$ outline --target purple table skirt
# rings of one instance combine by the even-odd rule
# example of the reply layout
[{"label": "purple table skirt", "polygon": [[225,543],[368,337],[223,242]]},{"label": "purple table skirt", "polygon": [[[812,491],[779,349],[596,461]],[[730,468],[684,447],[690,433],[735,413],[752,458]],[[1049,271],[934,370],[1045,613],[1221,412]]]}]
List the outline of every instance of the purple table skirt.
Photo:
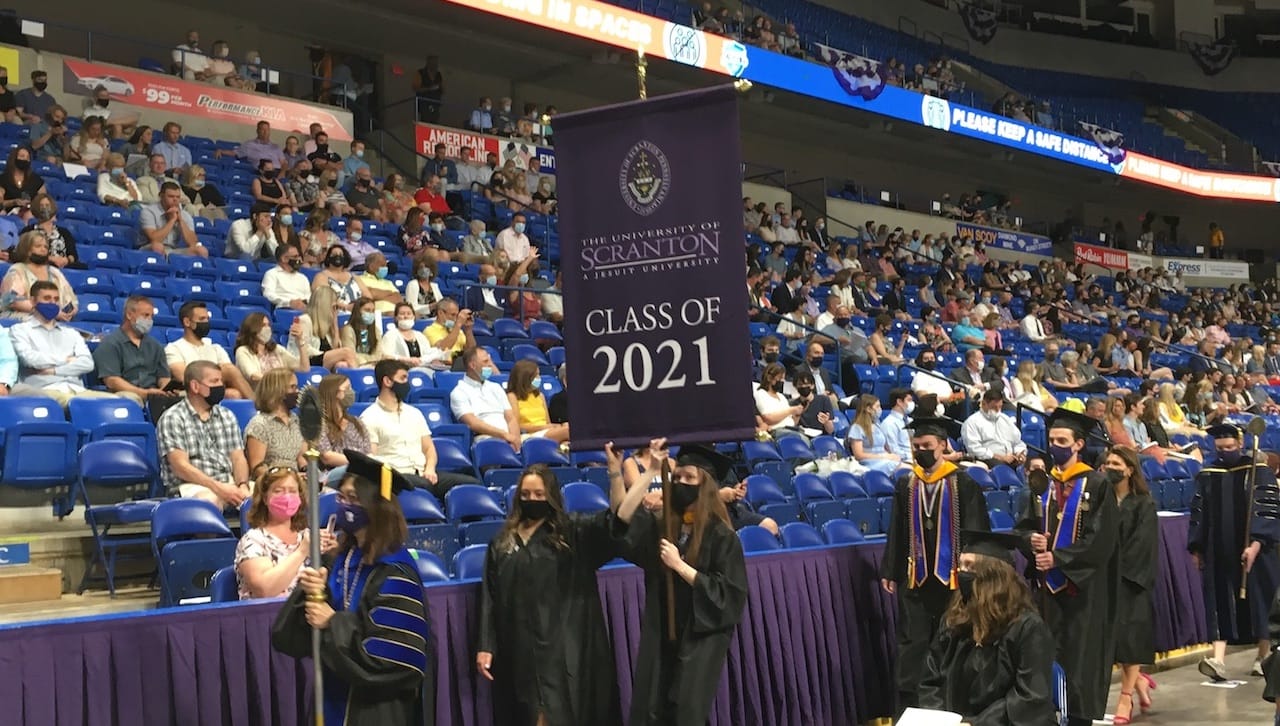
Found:
[{"label": "purple table skirt", "polygon": [[[280,604],[276,601],[176,609],[143,614],[60,621],[0,628],[0,723],[58,726],[143,724],[304,726],[309,694],[309,665],[271,652],[268,629]],[[860,546],[786,551],[747,558],[750,597],[741,626],[731,645],[712,716],[712,724],[842,725],[859,723],[893,713],[894,601],[879,588],[877,566],[884,545],[870,542]],[[477,585],[462,583],[430,587],[428,601],[436,656],[436,724],[443,726],[485,726],[491,722],[489,683],[474,676],[472,641]],[[1198,575],[1185,553],[1187,517],[1161,518],[1161,548],[1155,596],[1156,649],[1165,650],[1203,642],[1206,634]],[[638,645],[644,581],[634,567],[602,569],[598,582],[615,649],[624,710],[631,700],[631,667]]]}]

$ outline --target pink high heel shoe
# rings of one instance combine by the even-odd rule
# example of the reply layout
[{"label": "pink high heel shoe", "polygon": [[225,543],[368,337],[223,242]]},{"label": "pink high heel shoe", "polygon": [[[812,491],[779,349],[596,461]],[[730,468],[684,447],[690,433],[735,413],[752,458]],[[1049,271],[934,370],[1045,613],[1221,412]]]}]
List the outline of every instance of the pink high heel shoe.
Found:
[{"label": "pink high heel shoe", "polygon": [[[1144,713],[1152,708],[1152,700],[1142,691],[1138,690],[1139,700],[1139,706]],[[1157,690],[1157,684],[1151,676],[1144,672],[1140,672],[1140,676],[1145,682],[1149,691]]]}]

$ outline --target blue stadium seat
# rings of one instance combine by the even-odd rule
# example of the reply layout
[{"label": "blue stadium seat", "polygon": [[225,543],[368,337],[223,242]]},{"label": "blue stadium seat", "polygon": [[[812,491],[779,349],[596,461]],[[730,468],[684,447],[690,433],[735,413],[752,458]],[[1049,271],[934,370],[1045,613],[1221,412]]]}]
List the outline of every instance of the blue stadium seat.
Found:
[{"label": "blue stadium seat", "polygon": [[789,499],[783,492],[775,480],[767,476],[757,474],[753,474],[746,477],[746,500],[758,514],[772,518],[780,524],[798,520],[800,512],[799,505]]},{"label": "blue stadium seat", "polygon": [[448,572],[444,564],[444,560],[433,552],[410,548],[409,553],[414,560],[421,582],[425,585],[440,582],[447,582],[449,578]]},{"label": "blue stadium seat", "polygon": [[71,424],[79,431],[81,444],[110,439],[132,441],[144,452],[152,452],[148,460],[158,464],[155,425],[147,421],[146,414],[140,406],[129,399],[87,398],[72,398],[67,405]]},{"label": "blue stadium seat", "polygon": [[853,522],[859,531],[865,536],[869,536],[879,534],[883,531],[880,524],[879,504],[877,500],[868,498],[849,500],[846,506],[846,518]]},{"label": "blue stadium seat", "polygon": [[892,497],[895,491],[893,482],[888,475],[881,471],[875,470],[869,470],[863,474],[863,487],[869,496],[873,498],[879,498]]},{"label": "blue stadium seat", "polygon": [[520,453],[526,467],[535,464],[545,464],[549,466],[572,466],[569,457],[561,452],[559,443],[553,440],[544,438],[530,438],[522,443]]},{"label": "blue stadium seat", "polygon": [[777,448],[773,442],[745,441],[742,444],[743,455],[749,468],[754,468],[757,463],[764,462],[780,462],[782,458]]},{"label": "blue stadium seat", "polygon": [[511,349],[511,358],[513,361],[530,360],[540,367],[546,367],[550,366],[548,359],[536,345],[527,344],[515,344]]},{"label": "blue stadium seat", "polygon": [[822,533],[827,543],[832,545],[851,544],[863,542],[865,537],[857,524],[847,518],[838,518],[827,521],[822,527]]},{"label": "blue stadium seat", "polygon": [[528,333],[528,337],[534,340],[549,341],[554,341],[559,343],[563,343],[563,338],[559,330],[554,323],[542,320],[535,320],[530,322]]},{"label": "blue stadium seat", "polygon": [[784,547],[788,549],[806,547],[825,546],[826,543],[816,529],[812,525],[802,522],[792,522],[781,526],[781,535]]},{"label": "blue stadium seat", "polygon": [[455,578],[459,580],[479,579],[483,577],[485,560],[487,551],[487,544],[477,544],[464,547],[458,551],[453,560],[453,567]]},{"label": "blue stadium seat", "polygon": [[971,466],[964,469],[964,470],[984,492],[996,489],[996,484],[989,471],[980,466]]},{"label": "blue stadium seat", "polygon": [[230,565],[218,569],[213,575],[210,581],[210,603],[227,603],[239,601],[238,579],[235,567]]},{"label": "blue stadium seat", "polygon": [[520,322],[520,321],[510,318],[499,318],[493,322],[493,330],[495,335],[500,339],[507,338],[528,339],[529,335]]},{"label": "blue stadium seat", "polygon": [[525,466],[507,441],[496,439],[488,439],[482,441],[478,441],[473,445],[472,459],[476,467],[482,471],[492,467],[521,469]]},{"label": "blue stadium seat", "polygon": [[213,504],[195,499],[174,499],[161,502],[155,509],[152,519],[151,542],[152,550],[158,564],[158,577],[160,584],[160,606],[165,607],[192,602],[203,602],[209,598],[211,579],[217,570],[232,563],[237,542],[221,513]]},{"label": "blue stadium seat", "polygon": [[1000,509],[991,509],[989,512],[991,526],[992,530],[999,531],[1007,531],[1013,528],[1015,523],[1013,518],[1007,511]]},{"label": "blue stadium seat", "polygon": [[563,485],[562,492],[566,511],[572,513],[592,513],[601,512],[609,509],[609,499],[600,488],[591,482],[570,482]]},{"label": "blue stadium seat", "polygon": [[[81,595],[91,581],[104,580],[111,598],[115,596],[115,564],[122,559],[150,559],[151,553],[145,549],[150,540],[149,534],[112,534],[111,527],[136,525],[150,522],[159,500],[138,498],[153,494],[157,480],[157,470],[153,463],[156,453],[153,445],[149,457],[136,444],[126,441],[96,441],[85,445],[80,451],[77,477],[72,502],[83,501],[85,508],[85,521],[89,525],[94,541],[94,551],[77,590]],[[90,500],[89,488],[100,495],[110,490],[119,502],[96,504]]]},{"label": "blue stadium seat", "polygon": [[70,488],[77,476],[76,458],[80,433],[66,420],[60,405],[51,399],[39,397],[2,397],[0,401],[0,420],[5,424],[0,430],[3,442],[4,461],[0,476],[0,483],[10,486],[29,489]]},{"label": "blue stadium seat", "polygon": [[245,399],[224,399],[220,405],[225,407],[232,412],[236,418],[242,432],[247,427],[248,423],[256,413],[253,401]]},{"label": "blue stadium seat", "polygon": [[505,514],[500,504],[484,486],[471,484],[462,484],[449,489],[445,495],[445,509],[450,521],[458,526],[460,543],[464,548],[468,545],[486,543],[501,528]]},{"label": "blue stadium seat", "polygon": [[802,436],[783,436],[777,440],[778,451],[781,458],[795,466],[813,461],[816,457],[814,451]]},{"label": "blue stadium seat", "polygon": [[833,454],[837,458],[848,458],[848,451],[840,440],[834,436],[826,435],[815,437],[812,443],[812,449],[816,458],[825,458]]},{"label": "blue stadium seat", "polygon": [[867,498],[867,493],[855,475],[849,472],[839,471],[832,471],[828,478],[828,485],[836,499],[844,499]]},{"label": "blue stadium seat", "polygon": [[1011,507],[1011,498],[1008,492],[996,490],[984,491],[984,495],[988,509],[999,509],[1008,512]]},{"label": "blue stadium seat", "polygon": [[748,525],[738,530],[737,534],[740,540],[744,553],[749,555],[755,553],[777,551],[782,549],[782,545],[774,534],[763,527],[756,525]]},{"label": "blue stadium seat", "polygon": [[437,469],[445,471],[469,473],[473,474],[477,472],[466,452],[460,445],[451,439],[440,437],[433,437],[433,442],[435,446],[437,455]]},{"label": "blue stadium seat", "polygon": [[998,488],[1005,490],[1016,488],[1023,485],[1021,478],[1012,468],[1003,464],[999,464],[991,472],[993,478]]}]

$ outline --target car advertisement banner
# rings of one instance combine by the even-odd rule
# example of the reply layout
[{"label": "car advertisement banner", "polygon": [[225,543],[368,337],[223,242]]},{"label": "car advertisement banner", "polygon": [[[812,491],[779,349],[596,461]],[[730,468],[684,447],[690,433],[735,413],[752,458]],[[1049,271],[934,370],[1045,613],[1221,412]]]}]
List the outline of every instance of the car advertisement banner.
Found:
[{"label": "car advertisement banner", "polygon": [[90,96],[98,86],[103,86],[115,101],[142,108],[181,113],[252,126],[263,120],[270,122],[275,130],[305,133],[312,122],[321,124],[332,141],[350,141],[352,136],[335,115],[324,108],[282,98],[238,90],[135,69],[87,61],[64,59],[64,91],[71,94]]}]

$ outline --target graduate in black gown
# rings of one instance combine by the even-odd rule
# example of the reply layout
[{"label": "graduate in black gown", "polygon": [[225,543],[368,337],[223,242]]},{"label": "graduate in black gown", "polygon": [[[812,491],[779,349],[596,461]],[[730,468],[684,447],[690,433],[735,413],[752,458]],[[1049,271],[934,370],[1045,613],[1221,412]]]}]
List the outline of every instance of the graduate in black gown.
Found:
[{"label": "graduate in black gown", "polygon": [[1280,726],[1280,656],[1275,655],[1280,649],[1280,591],[1278,591],[1271,604],[1268,621],[1269,643],[1270,655],[1262,662],[1265,678],[1263,697],[1266,701],[1277,704],[1274,726]]},{"label": "graduate in black gown", "polygon": [[422,705],[428,667],[428,631],[423,589],[414,561],[404,545],[408,530],[395,494],[414,486],[396,471],[357,451],[345,450],[350,465],[339,486],[336,526],[342,534],[338,551],[323,569],[303,568],[298,586],[283,606],[272,628],[273,648],[298,658],[311,656],[311,629],[320,629],[324,685],[324,726],[395,726],[431,723]]},{"label": "graduate in black gown", "polygon": [[[621,455],[608,445],[607,451],[616,529],[623,541],[624,557],[644,569],[646,596],[639,651],[635,666],[630,726],[701,726],[707,722],[724,667],[731,636],[742,617],[748,592],[743,550],[717,491],[733,462],[708,446],[682,445],[672,477],[671,497],[665,497],[660,515],[640,507],[648,486],[642,480],[623,483]],[[668,610],[669,582],[674,593],[674,618]]]},{"label": "graduate in black gown", "polygon": [[898,610],[896,675],[899,711],[916,704],[917,687],[924,670],[926,656],[955,590],[961,530],[990,530],[989,514],[980,488],[964,471],[941,457],[949,437],[959,437],[960,425],[955,420],[920,416],[911,421],[914,467],[896,481],[892,515],[880,570],[882,587],[889,593],[897,593]]},{"label": "graduate in black gown", "polygon": [[959,558],[958,589],[947,610],[941,628],[928,653],[919,688],[919,707],[959,713],[970,726],[1050,726],[1058,722],[1052,695],[1054,642],[1052,633],[1036,611],[1026,583],[1016,571],[1010,549],[1028,550],[1025,540],[1017,534],[967,530],[962,533],[965,548]]},{"label": "graduate in black gown", "polygon": [[500,726],[590,726],[622,723],[613,651],[610,644],[596,580],[596,570],[617,555],[610,531],[612,516],[608,511],[590,515],[566,513],[559,481],[546,465],[536,464],[523,472],[505,527],[489,544],[481,587],[477,665],[481,675],[493,681],[494,723]]},{"label": "graduate in black gown", "polygon": [[1048,447],[1052,465],[1043,494],[1033,490],[1016,528],[1031,544],[1045,619],[1055,635],[1058,662],[1066,673],[1069,723],[1086,725],[1104,716],[1114,658],[1114,623],[1116,615],[1119,572],[1117,543],[1118,509],[1109,478],[1080,461],[1088,434],[1098,422],[1084,415],[1058,407],[1048,421]]},{"label": "graduate in black gown", "polygon": [[[1213,643],[1213,655],[1202,660],[1198,669],[1213,680],[1227,680],[1224,660],[1227,642],[1257,642],[1259,662],[1268,652],[1267,625],[1268,608],[1280,582],[1280,554],[1276,554],[1280,533],[1280,497],[1275,476],[1262,455],[1256,463],[1243,448],[1243,432],[1239,427],[1223,424],[1208,429],[1215,441],[1216,457],[1197,475],[1188,535],[1188,549],[1202,573],[1203,595],[1209,636]],[[1253,503],[1249,504],[1248,481],[1251,469],[1256,475]],[[1247,571],[1246,599],[1238,598]],[[1261,663],[1254,661],[1253,675],[1262,675]],[[1248,543],[1245,539],[1246,520],[1252,516]]]},{"label": "graduate in black gown", "polygon": [[1118,726],[1130,723],[1136,706],[1145,710],[1152,705],[1150,691],[1155,682],[1141,670],[1141,665],[1154,662],[1154,634],[1152,590],[1155,582],[1158,550],[1158,524],[1156,507],[1141,469],[1137,452],[1131,447],[1113,446],[1104,456],[1103,470],[1115,473],[1113,487],[1118,506],[1118,534],[1120,577],[1117,604],[1115,659],[1121,666],[1121,690],[1113,721]]}]

